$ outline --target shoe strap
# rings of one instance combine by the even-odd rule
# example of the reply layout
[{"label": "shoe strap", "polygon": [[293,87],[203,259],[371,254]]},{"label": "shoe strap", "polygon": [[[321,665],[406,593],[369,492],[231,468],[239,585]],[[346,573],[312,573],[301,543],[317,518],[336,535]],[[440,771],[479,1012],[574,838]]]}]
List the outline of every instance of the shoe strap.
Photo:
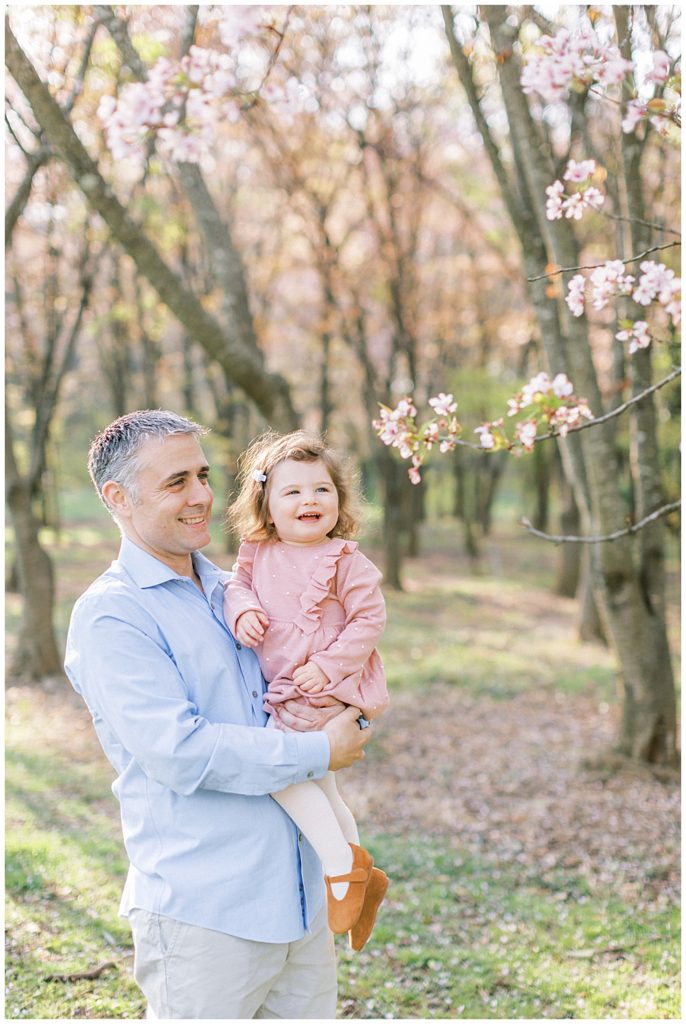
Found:
[{"label": "shoe strap", "polygon": [[363,868],[359,867],[353,869],[350,873],[337,876],[325,876],[328,883],[347,882],[365,882],[370,876],[369,872]]}]

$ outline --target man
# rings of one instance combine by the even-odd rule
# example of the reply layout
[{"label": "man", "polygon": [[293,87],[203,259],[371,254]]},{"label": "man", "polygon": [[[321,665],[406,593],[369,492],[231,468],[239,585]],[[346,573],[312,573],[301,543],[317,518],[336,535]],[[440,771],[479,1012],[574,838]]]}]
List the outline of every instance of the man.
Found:
[{"label": "man", "polygon": [[104,751],[119,775],[112,788],[120,803],[124,839],[130,866],[119,912],[130,919],[135,947],[134,976],[148,1000],[148,1017],[241,1019],[268,1017],[300,1019],[335,1018],[336,978],[333,938],[327,927],[321,867],[311,848],[269,793],[304,779],[317,778],[359,760],[372,731],[357,726],[358,711],[329,700],[323,708],[304,708],[291,702],[280,713],[282,724],[299,732],[264,728],[263,682],[254,652],[242,648],[226,628],[222,613],[224,573],[198,551],[210,542],[209,525],[213,498],[198,425],[169,411],[138,411],[119,418],[93,440],[88,469],[99,494],[122,531],[120,555],[75,604],[70,626],[65,666],[71,682],[86,701]]}]

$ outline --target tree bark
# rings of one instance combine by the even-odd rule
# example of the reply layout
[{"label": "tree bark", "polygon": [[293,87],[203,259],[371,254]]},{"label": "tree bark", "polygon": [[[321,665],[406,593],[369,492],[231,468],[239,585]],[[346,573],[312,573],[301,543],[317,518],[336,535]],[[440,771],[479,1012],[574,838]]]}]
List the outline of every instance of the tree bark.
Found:
[{"label": "tree bark", "polygon": [[22,613],[16,647],[10,668],[10,674],[36,681],[48,676],[62,675],[62,667],[53,626],[54,578],[52,563],[39,538],[39,524],[33,512],[30,482],[21,476],[17,466],[11,420],[6,409],[5,445],[6,498],[15,541],[16,566],[20,591],[22,595]]}]

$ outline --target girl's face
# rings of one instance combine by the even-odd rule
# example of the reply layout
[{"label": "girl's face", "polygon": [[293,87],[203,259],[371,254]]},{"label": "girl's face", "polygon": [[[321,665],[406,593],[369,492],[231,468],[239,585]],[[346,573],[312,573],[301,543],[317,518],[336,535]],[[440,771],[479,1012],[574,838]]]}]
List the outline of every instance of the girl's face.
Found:
[{"label": "girl's face", "polygon": [[268,506],[269,510],[269,523],[273,524],[280,541],[293,545],[304,546],[321,543],[336,526],[339,506],[337,490],[323,461],[304,462],[287,459],[277,465],[270,473]]}]

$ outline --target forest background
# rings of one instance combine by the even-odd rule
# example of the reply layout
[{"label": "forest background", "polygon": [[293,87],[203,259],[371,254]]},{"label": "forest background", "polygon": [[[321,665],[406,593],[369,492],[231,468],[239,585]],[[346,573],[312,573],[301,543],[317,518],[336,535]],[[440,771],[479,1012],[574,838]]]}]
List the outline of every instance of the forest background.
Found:
[{"label": "forest background", "polygon": [[[113,417],[139,407],[171,407],[213,428],[207,440],[219,508],[231,494],[238,455],[266,425],[323,430],[357,467],[367,502],[363,543],[383,571],[390,614],[383,650],[394,698],[364,772],[349,779],[350,797],[378,858],[392,865],[397,887],[375,946],[355,961],[342,951],[342,1016],[678,1017],[678,632],[679,362],[673,279],[679,268],[679,9],[666,5],[623,7],[252,6],[48,5],[10,8],[6,52],[6,472],[8,507],[8,1016],[139,1016],[143,1008],[130,978],[129,937],[114,913],[123,864],[109,773],[60,671],[64,637],[72,601],[116,553],[116,533],[86,480],[85,456],[90,438]],[[461,425],[441,452],[420,429],[413,449],[423,482],[413,486],[399,453],[381,444],[371,421],[410,395],[420,410],[437,394],[454,396]],[[593,35],[597,64],[617,75],[554,83],[552,94],[523,69],[565,25],[577,37]],[[618,284],[579,318],[568,298],[571,278],[617,259],[638,280],[647,259],[670,284],[647,301]],[[536,428],[561,430],[550,380],[564,372],[599,422],[563,440],[532,441],[526,383],[540,373]],[[589,182],[563,175],[586,159],[606,203],[571,209]],[[229,566],[236,543],[217,520],[212,555]],[[416,735],[417,712],[446,725],[440,738]],[[567,216],[549,218],[559,180],[570,195]],[[556,546],[521,527],[522,516],[539,534],[577,539]],[[516,433],[506,434],[513,395],[521,413]],[[617,540],[587,545],[578,538],[610,534]]]}]

